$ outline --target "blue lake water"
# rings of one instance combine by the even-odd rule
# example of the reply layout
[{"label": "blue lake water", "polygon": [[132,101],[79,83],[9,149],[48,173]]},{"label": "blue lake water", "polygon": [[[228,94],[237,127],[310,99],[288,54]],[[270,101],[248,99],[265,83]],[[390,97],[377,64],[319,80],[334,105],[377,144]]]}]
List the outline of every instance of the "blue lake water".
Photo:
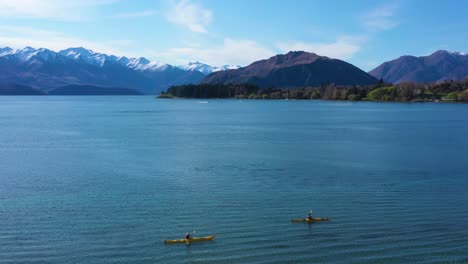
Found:
[{"label": "blue lake water", "polygon": [[[319,101],[156,100],[151,97],[0,97],[0,263],[79,263],[94,264],[117,263],[468,263],[468,104],[447,104],[355,103]],[[196,236],[217,235],[213,242],[185,245],[164,245],[162,240],[179,238],[194,230]],[[303,218],[311,208],[317,217],[332,217],[332,221],[312,224],[291,224],[291,218]]]}]

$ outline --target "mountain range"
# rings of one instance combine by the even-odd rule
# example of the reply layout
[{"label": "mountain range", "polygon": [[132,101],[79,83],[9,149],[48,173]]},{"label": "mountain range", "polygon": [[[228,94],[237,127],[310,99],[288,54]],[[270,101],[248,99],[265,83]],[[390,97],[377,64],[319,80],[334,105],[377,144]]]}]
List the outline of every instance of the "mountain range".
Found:
[{"label": "mountain range", "polygon": [[[449,80],[458,80],[468,77],[468,53],[441,51],[423,57],[405,56],[386,62],[367,73],[353,65],[344,61],[301,51],[296,51],[274,56],[268,59],[257,61],[245,67],[230,65],[215,67],[199,62],[192,62],[186,65],[177,66],[151,61],[145,58],[132,58],[104,54],[80,47],[67,49],[57,52],[42,48],[36,49],[30,47],[14,50],[7,47],[0,49],[0,94],[39,94],[80,94],[80,91],[71,92],[71,89],[83,89],[84,94],[98,93],[105,94],[114,92],[118,94],[157,94],[174,85],[194,83],[252,83],[262,87],[293,88],[333,83],[337,85],[365,85],[377,83],[377,79],[382,79],[386,82],[397,83],[409,81],[422,83]],[[107,88],[113,88],[113,90],[101,91]]]},{"label": "mountain range", "polygon": [[128,87],[144,94],[155,94],[166,89],[172,85],[198,82],[207,74],[225,69],[238,68],[238,66],[213,67],[199,62],[191,63],[184,66],[176,66],[150,61],[144,57],[134,58],[120,57],[99,53],[83,48],[70,48],[57,52],[42,48],[36,49],[29,47],[16,50],[7,47],[0,49],[0,86],[8,86],[12,88],[12,84],[30,87],[42,93],[47,93],[57,88],[70,85],[78,85],[75,87],[86,85],[100,87]]},{"label": "mountain range", "polygon": [[427,56],[416,57],[414,56],[402,56],[397,59],[383,63],[369,73],[377,78],[381,78],[387,82],[393,83],[410,82],[424,83],[433,82],[438,82],[448,80],[460,80],[468,77],[468,53],[458,52],[452,52],[443,50],[439,50]]},{"label": "mountain range", "polygon": [[248,83],[254,84],[260,87],[289,88],[294,88],[310,86],[319,86],[322,84],[333,83],[337,85],[364,85],[375,84],[379,80],[353,65],[338,59],[333,59],[315,54],[302,51],[292,51],[286,54],[277,55],[265,60],[257,61],[246,67],[237,69],[221,71],[212,73],[204,78],[201,82],[211,84],[225,84]]}]

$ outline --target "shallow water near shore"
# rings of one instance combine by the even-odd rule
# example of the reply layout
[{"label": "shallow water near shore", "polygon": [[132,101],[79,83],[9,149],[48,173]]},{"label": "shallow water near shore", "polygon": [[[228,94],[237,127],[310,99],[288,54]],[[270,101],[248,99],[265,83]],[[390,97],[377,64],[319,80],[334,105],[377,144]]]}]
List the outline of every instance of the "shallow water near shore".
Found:
[{"label": "shallow water near shore", "polygon": [[[468,263],[468,105],[427,103],[423,104],[314,101],[158,100],[148,96],[87,97],[0,97],[0,263],[312,263]],[[195,229],[195,236],[216,235],[215,241],[189,245],[164,245],[163,239],[176,239]],[[290,219],[304,217],[312,208],[316,217],[331,217],[332,221],[310,224],[303,223],[291,224]]]}]

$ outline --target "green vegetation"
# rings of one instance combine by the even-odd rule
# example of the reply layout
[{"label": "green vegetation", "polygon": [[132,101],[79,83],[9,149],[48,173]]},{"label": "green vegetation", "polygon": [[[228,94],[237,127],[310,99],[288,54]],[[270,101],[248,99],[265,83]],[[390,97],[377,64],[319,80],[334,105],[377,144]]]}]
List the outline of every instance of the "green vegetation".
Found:
[{"label": "green vegetation", "polygon": [[365,100],[374,101],[394,101],[396,96],[397,96],[397,89],[394,85],[389,87],[385,87],[377,88],[373,90],[367,94],[367,97],[365,97]]},{"label": "green vegetation", "polygon": [[403,83],[396,85],[386,84],[381,80],[376,85],[370,86],[337,86],[333,84],[322,85],[318,87],[307,87],[296,89],[285,89],[263,88],[250,84],[205,84],[172,86],[167,91],[160,94],[158,98],[226,98],[249,99],[314,99],[335,100],[358,101],[394,101],[409,102],[440,101],[463,101],[468,102],[468,79],[458,81],[447,81],[439,83],[422,84],[410,83]]},{"label": "green vegetation", "polygon": [[451,100],[455,101],[458,100],[458,93],[456,92],[452,92],[450,93],[446,96],[446,100]]},{"label": "green vegetation", "polygon": [[171,93],[167,93],[163,92],[158,96],[158,98],[167,99],[175,98]]}]

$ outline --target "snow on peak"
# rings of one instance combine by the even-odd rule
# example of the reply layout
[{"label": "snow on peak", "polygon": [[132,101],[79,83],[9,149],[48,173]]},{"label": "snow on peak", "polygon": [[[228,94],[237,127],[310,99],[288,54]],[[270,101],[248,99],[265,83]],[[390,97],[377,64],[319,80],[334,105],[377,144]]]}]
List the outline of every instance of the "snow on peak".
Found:
[{"label": "snow on peak", "polygon": [[189,62],[187,65],[177,66],[181,69],[191,71],[197,71],[207,75],[213,72],[220,71],[222,71],[232,69],[237,69],[241,67],[237,65],[224,65],[220,67],[213,67],[209,65],[199,62]]},{"label": "snow on peak", "polygon": [[22,62],[28,62],[34,59],[40,59],[44,61],[46,61],[57,58],[57,53],[54,52],[50,50],[42,48],[38,49],[36,49],[29,47],[25,47],[25,48],[14,51],[13,52],[10,48],[10,52],[7,54],[13,54]]},{"label": "snow on peak", "polygon": [[15,51],[12,49],[8,47],[4,47],[6,48],[0,48],[0,56],[4,56],[6,55],[13,54]]},{"label": "snow on peak", "polygon": [[143,67],[151,63],[150,62],[150,61],[145,58],[141,57],[139,58],[131,58],[129,63],[128,66],[137,67]]},{"label": "snow on peak", "polygon": [[139,71],[156,71],[164,68],[165,65],[156,62],[152,62],[147,59],[142,57],[138,58],[128,58],[124,56],[120,57],[95,52],[91,50],[80,47],[78,48],[71,48],[60,51],[59,53],[75,60],[84,62],[90,64],[96,65],[101,67],[107,62],[114,62],[131,69]]},{"label": "snow on peak", "polygon": [[60,51],[59,53],[63,55],[70,56],[89,55],[87,56],[94,54],[94,53],[92,50],[83,48],[84,47],[77,47],[75,48],[70,48]]},{"label": "snow on peak", "polygon": [[233,70],[241,68],[241,66],[237,65],[224,65],[220,67],[218,67],[216,68],[220,70],[217,71],[232,70]]},{"label": "snow on peak", "polygon": [[440,53],[444,53],[452,55],[465,56],[467,56],[468,54],[468,52],[456,52],[444,50],[439,50],[435,52],[435,54]]},{"label": "snow on peak", "polygon": [[126,58],[121,61],[124,62],[128,61],[125,65],[126,67],[139,71],[156,71],[161,70],[167,68],[168,64],[162,64],[158,62],[152,62],[147,59],[142,57],[138,58],[131,58],[129,59],[125,57]]},{"label": "snow on peak", "polygon": [[468,56],[468,52],[455,52],[455,54],[463,56]]},{"label": "snow on peak", "polygon": [[119,59],[116,56],[112,55],[108,55],[100,53],[95,52],[89,49],[86,49],[82,47],[79,47],[75,48],[70,48],[60,51],[58,53],[67,57],[75,60],[84,62],[89,64],[96,65],[102,67],[105,63],[109,61],[111,62],[115,62]]},{"label": "snow on peak", "polygon": [[202,73],[206,75],[211,74],[209,73],[213,72],[213,67],[210,66],[206,64],[198,62],[190,62],[186,65],[182,65],[177,67],[179,68],[188,71],[197,71]]},{"label": "snow on peak", "polygon": [[[35,49],[31,47],[26,47],[22,49],[14,50],[8,47],[0,48],[0,56],[12,55],[16,58],[23,62],[29,62],[38,60],[43,61],[54,60],[58,58],[65,60],[70,59],[79,62],[93,65],[101,67],[108,63],[115,63],[127,68],[138,71],[149,71],[153,72],[158,71],[163,71],[174,67],[170,65],[158,62],[151,61],[143,57],[135,58],[129,58],[124,56],[120,57],[96,52],[92,50],[81,47],[68,48],[60,51],[58,53],[44,48]],[[215,67],[199,62],[191,62],[186,65],[178,66],[176,67],[187,71],[197,71],[203,74],[207,75],[213,72],[241,68],[237,65],[224,65],[220,67]]]}]

